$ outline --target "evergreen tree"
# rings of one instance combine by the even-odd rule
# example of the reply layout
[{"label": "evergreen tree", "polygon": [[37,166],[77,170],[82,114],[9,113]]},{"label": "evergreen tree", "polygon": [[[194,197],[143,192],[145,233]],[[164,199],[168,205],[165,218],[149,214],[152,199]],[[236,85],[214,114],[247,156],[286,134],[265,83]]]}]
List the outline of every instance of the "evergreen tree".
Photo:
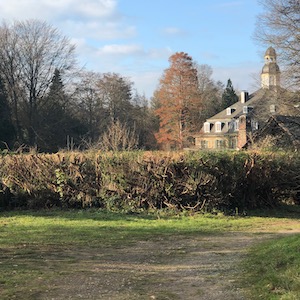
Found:
[{"label": "evergreen tree", "polygon": [[239,100],[238,96],[237,96],[233,87],[231,79],[228,79],[226,88],[225,89],[222,95],[222,109],[224,109],[230,106],[235,103]]},{"label": "evergreen tree", "polygon": [[2,78],[0,76],[0,149],[8,146],[10,148],[14,139],[15,134],[11,119],[11,112],[9,106],[7,94],[4,86]]},{"label": "evergreen tree", "polygon": [[124,77],[119,74],[115,73],[105,73],[99,81],[98,86],[100,90],[100,97],[106,111],[107,119],[106,121],[108,126],[118,120],[123,124],[132,125],[132,113],[133,109],[132,100],[132,82],[128,78]]},{"label": "evergreen tree", "polygon": [[40,109],[39,122],[40,124],[38,134],[38,146],[41,151],[53,152],[66,147],[67,136],[74,136],[74,131],[80,122],[78,122],[71,117],[69,110],[69,96],[65,92],[60,72],[57,68],[54,73],[48,94],[43,100],[43,104]]}]

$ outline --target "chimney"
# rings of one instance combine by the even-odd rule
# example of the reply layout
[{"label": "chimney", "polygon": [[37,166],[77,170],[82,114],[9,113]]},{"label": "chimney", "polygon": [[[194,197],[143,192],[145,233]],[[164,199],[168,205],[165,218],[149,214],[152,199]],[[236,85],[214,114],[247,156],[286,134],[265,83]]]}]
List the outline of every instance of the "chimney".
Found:
[{"label": "chimney", "polygon": [[244,103],[249,100],[248,99],[249,96],[247,91],[242,91],[241,94],[241,103]]},{"label": "chimney", "polygon": [[239,118],[239,122],[238,141],[238,146],[237,144],[238,149],[241,149],[247,144],[248,140],[249,134],[251,131],[251,124],[250,120],[247,115],[241,115]]}]

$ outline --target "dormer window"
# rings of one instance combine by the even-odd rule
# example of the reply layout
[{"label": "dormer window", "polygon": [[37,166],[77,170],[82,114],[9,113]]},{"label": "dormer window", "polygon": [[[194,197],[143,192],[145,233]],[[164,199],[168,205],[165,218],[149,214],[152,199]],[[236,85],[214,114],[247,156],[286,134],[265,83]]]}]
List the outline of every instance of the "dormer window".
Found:
[{"label": "dormer window", "polygon": [[221,132],[222,130],[222,123],[220,122],[216,122],[215,125],[215,132]]},{"label": "dormer window", "polygon": [[235,120],[234,122],[233,120],[233,129],[234,131],[238,131],[239,127],[239,120]]},{"label": "dormer window", "polygon": [[270,104],[270,113],[275,113],[276,111],[276,107],[273,103],[271,106]]},{"label": "dormer window", "polygon": [[248,106],[243,106],[243,113],[246,114],[248,113]]},{"label": "dormer window", "polygon": [[258,130],[259,126],[259,125],[257,121],[252,120],[251,123],[252,130]]},{"label": "dormer window", "polygon": [[232,111],[232,109],[230,107],[226,109],[226,113],[227,115],[231,115]]},{"label": "dormer window", "polygon": [[209,122],[205,122],[204,125],[204,133],[210,133],[210,128],[211,124]]}]

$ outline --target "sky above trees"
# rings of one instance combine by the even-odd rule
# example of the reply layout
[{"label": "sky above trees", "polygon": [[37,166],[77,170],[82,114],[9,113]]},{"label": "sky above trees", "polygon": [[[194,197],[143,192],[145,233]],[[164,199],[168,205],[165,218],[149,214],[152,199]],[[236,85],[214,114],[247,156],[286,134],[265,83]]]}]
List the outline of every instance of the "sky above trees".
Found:
[{"label": "sky above trees", "polygon": [[254,76],[258,76],[263,64],[263,54],[265,50],[256,45],[252,37],[255,26],[256,17],[262,9],[255,0],[162,0],[143,1],[139,0],[62,0],[58,1],[40,0],[0,0],[1,17],[8,22],[16,20],[33,19],[45,20],[57,28],[75,44],[80,64],[85,66],[89,70],[103,73],[108,72],[114,72],[130,77],[139,93],[145,93],[146,97],[151,97],[159,82],[160,77],[168,66],[168,58],[176,52],[187,52],[198,64],[207,64],[213,67],[213,78],[226,84],[228,77],[232,80],[235,89],[246,89],[250,91],[256,90]]}]

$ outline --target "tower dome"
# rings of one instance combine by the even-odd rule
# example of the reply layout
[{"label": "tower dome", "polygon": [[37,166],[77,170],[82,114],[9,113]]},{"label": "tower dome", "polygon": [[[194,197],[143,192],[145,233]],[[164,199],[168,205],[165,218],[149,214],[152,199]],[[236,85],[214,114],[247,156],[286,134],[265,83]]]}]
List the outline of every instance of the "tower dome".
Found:
[{"label": "tower dome", "polygon": [[275,49],[273,47],[269,47],[266,51],[264,56],[265,60],[265,63],[262,69],[261,78],[261,84],[262,88],[270,89],[270,88],[275,86],[275,87],[280,85],[280,70],[278,65],[276,61],[277,57]]},{"label": "tower dome", "polygon": [[276,53],[275,49],[271,46],[266,50],[265,57],[268,56],[274,56],[276,59]]}]

